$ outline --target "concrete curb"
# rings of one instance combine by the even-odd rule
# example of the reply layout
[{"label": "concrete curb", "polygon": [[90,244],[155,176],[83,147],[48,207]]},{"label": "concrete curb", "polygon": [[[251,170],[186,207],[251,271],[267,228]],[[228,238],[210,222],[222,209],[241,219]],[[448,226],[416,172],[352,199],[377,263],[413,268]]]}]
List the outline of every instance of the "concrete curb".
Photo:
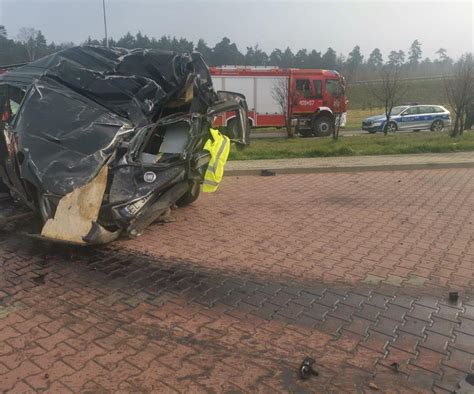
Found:
[{"label": "concrete curb", "polygon": [[260,175],[262,170],[267,170],[275,173],[276,174],[297,174],[320,173],[343,172],[356,172],[379,171],[401,171],[427,169],[444,169],[467,168],[474,168],[474,161],[472,162],[461,162],[439,163],[423,163],[401,164],[364,165],[349,166],[305,167],[297,167],[277,168],[267,167],[255,168],[229,169],[225,171],[225,175],[230,176],[237,176]]}]

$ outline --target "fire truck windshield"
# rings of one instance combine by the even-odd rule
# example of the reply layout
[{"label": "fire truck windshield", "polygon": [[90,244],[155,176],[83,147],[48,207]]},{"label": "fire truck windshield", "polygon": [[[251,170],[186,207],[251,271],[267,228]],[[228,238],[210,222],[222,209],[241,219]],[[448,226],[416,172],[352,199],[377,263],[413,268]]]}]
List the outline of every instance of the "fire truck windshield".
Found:
[{"label": "fire truck windshield", "polygon": [[342,91],[341,86],[339,80],[333,79],[329,79],[327,80],[326,81],[326,92],[332,96],[334,97],[338,97],[341,95]]}]

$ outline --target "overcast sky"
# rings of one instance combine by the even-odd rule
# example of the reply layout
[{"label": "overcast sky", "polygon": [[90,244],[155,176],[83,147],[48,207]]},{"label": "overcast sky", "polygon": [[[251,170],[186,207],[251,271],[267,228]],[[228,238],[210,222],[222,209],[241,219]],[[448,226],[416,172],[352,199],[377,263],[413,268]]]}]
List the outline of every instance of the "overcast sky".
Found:
[{"label": "overcast sky", "polygon": [[[195,41],[202,37],[211,47],[224,36],[228,36],[244,53],[246,46],[257,44],[269,53],[276,47],[284,49],[288,46],[294,51],[305,48],[323,51],[330,46],[340,53],[346,54],[356,45],[360,45],[363,54],[368,55],[373,48],[380,47],[385,57],[391,49],[403,49],[406,53],[411,42],[417,38],[422,44],[423,56],[435,57],[434,52],[441,47],[447,48],[450,56],[457,57],[464,52],[473,51],[474,31],[473,1],[420,1],[386,0],[362,1],[358,0],[306,1],[288,0],[284,1],[258,0],[253,1],[233,0],[106,0],[109,34],[116,38],[129,31],[133,33],[139,31],[150,36],[174,35]],[[5,25],[10,37],[15,37],[21,26],[40,28],[48,40],[81,42],[90,35],[94,38],[103,38],[102,0],[0,0],[0,24]]]}]

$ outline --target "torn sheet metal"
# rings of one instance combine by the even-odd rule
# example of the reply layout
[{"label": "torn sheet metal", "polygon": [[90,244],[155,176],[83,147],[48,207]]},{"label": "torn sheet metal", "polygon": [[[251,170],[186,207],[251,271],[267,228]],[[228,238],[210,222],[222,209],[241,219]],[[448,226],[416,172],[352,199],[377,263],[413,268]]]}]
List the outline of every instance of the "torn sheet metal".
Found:
[{"label": "torn sheet metal", "polygon": [[67,242],[81,244],[85,243],[84,239],[90,232],[93,226],[93,223],[97,221],[106,186],[108,169],[105,165],[96,177],[89,183],[72,191],[71,193],[67,194],[60,200],[53,218],[47,220],[42,229],[41,235],[47,238],[56,239]]}]

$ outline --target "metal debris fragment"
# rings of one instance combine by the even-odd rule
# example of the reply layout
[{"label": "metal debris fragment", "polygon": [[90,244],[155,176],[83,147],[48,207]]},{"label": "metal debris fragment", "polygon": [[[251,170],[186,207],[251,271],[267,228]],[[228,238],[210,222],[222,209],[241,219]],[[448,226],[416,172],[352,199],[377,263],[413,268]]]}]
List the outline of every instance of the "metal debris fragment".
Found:
[{"label": "metal debris fragment", "polygon": [[319,373],[315,370],[314,370],[312,366],[314,365],[315,361],[314,359],[308,356],[303,360],[303,361],[299,369],[300,377],[303,379],[308,379],[311,375],[318,376],[319,376]]}]

